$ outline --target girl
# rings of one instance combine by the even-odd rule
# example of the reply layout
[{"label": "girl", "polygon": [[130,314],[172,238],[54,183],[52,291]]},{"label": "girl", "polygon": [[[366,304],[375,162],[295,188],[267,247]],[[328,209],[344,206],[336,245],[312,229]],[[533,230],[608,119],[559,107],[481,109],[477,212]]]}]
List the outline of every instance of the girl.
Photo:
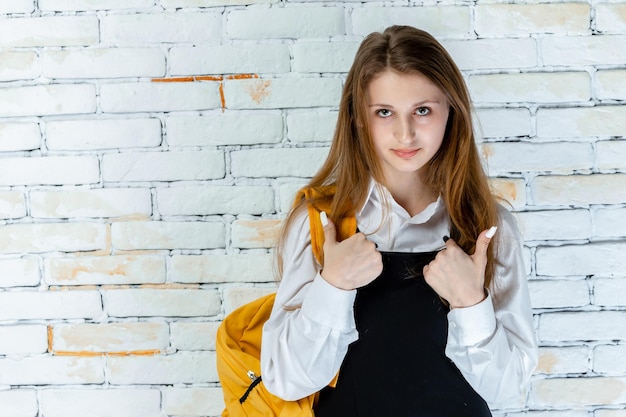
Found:
[{"label": "girl", "polygon": [[[324,226],[323,265],[317,263],[312,253],[309,220],[305,200],[295,206],[287,219],[278,250],[282,280],[270,318],[263,328],[261,369],[266,389],[285,400],[296,400],[319,391],[315,416],[465,416],[478,417],[491,415],[487,404],[517,405],[538,359],[519,233],[511,215],[495,202],[480,162],[473,133],[470,100],[462,75],[444,48],[431,35],[412,27],[394,26],[365,38],[357,53],[342,94],[336,131],[327,160],[308,186],[334,190],[330,211],[320,213]],[[356,215],[358,233],[339,242],[335,225],[350,213]],[[338,373],[335,386],[327,387]]]}]

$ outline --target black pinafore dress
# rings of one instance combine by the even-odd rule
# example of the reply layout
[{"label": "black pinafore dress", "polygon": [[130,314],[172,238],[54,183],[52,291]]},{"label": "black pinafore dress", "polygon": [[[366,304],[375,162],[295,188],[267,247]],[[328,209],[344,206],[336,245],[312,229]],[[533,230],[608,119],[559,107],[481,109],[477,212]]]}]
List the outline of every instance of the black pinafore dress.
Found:
[{"label": "black pinafore dress", "polygon": [[357,291],[354,307],[356,325],[360,338],[350,345],[340,370],[336,388],[328,387],[322,390],[315,411],[317,417],[490,417],[491,413],[485,401],[470,386],[453,363],[444,354],[447,338],[447,308],[423,278],[422,268],[434,259],[436,253],[410,253],[382,252],[383,271],[377,279]]}]

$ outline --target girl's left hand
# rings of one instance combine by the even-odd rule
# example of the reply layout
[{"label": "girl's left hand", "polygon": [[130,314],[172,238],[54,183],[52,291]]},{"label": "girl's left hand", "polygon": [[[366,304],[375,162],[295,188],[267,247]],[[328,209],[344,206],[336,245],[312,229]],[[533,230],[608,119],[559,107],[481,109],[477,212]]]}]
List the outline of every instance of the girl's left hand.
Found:
[{"label": "girl's left hand", "polygon": [[487,262],[487,252],[491,239],[497,230],[495,226],[480,233],[476,243],[476,249],[473,255],[469,255],[450,238],[445,242],[446,248],[438,253],[433,261],[422,269],[426,282],[434,289],[437,294],[448,302],[451,309],[473,306],[487,298],[484,287],[485,273]]}]

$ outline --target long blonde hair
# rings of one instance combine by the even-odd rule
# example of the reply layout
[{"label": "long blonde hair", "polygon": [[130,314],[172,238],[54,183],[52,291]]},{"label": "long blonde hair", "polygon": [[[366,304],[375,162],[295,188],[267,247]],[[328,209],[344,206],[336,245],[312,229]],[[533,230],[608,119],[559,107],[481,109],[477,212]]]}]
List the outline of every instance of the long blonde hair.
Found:
[{"label": "long blonde hair", "polygon": [[[419,73],[425,76],[445,93],[450,105],[450,111],[442,144],[439,150],[420,172],[424,184],[436,195],[440,195],[446,204],[451,226],[451,238],[468,253],[474,253],[476,240],[480,232],[496,224],[498,219],[497,206],[481,164],[473,132],[470,97],[461,73],[451,57],[439,42],[427,32],[408,26],[391,26],[382,33],[372,33],[362,41],[346,80],[340,103],[337,125],[327,159],[307,186],[314,187],[335,184],[336,190],[329,216],[334,222],[364,204],[367,194],[370,176],[385,186],[381,165],[376,155],[367,120],[367,89],[371,81],[383,71],[392,70],[401,73]],[[493,279],[495,267],[495,240],[490,246],[484,286],[489,287]],[[283,271],[280,257],[284,243],[284,236],[298,209],[304,202],[295,205],[287,219],[278,245],[279,271]]]}]

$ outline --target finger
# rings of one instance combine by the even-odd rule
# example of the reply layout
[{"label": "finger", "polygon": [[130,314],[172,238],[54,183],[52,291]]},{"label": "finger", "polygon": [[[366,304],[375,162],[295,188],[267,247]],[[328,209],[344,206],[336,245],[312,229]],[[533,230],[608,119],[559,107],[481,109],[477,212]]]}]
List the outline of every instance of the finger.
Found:
[{"label": "finger", "polygon": [[494,226],[489,229],[482,232],[477,239],[476,244],[476,249],[473,257],[479,257],[486,260],[487,256],[488,247],[492,238],[495,234],[497,230],[497,226]]},{"label": "finger", "polygon": [[325,242],[332,243],[337,242],[336,237],[336,231],[334,223],[329,219],[324,211],[320,211],[320,220],[323,226]]}]

